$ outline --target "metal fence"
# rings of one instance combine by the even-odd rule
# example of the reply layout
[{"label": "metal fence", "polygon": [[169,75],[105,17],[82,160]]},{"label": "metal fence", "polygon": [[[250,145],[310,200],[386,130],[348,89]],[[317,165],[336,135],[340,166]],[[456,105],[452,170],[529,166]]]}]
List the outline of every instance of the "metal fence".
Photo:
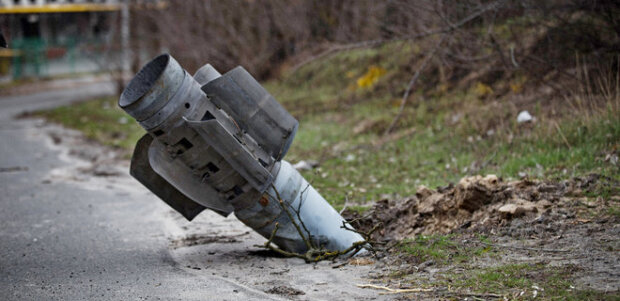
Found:
[{"label": "metal fence", "polygon": [[111,50],[106,48],[107,42],[101,39],[82,40],[75,38],[66,38],[59,42],[49,42],[41,38],[24,38],[11,41],[10,50],[4,52],[4,55],[0,55],[0,75],[11,76],[13,81],[25,78],[40,78],[76,74],[101,72],[110,70],[113,66],[109,60],[120,55],[120,50]]}]

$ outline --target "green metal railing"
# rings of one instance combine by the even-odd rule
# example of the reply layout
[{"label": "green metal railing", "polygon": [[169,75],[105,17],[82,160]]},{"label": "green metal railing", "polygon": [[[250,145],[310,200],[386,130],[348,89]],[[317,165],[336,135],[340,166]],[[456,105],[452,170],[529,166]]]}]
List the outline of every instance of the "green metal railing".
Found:
[{"label": "green metal railing", "polygon": [[[13,54],[11,60],[11,67],[13,80],[25,78],[37,78],[46,77],[62,74],[70,74],[75,73],[79,69],[77,64],[96,56],[96,52],[100,52],[104,43],[101,39],[87,39],[65,38],[60,41],[55,41],[51,42],[40,38],[24,38],[12,40],[10,46]],[[63,66],[60,72],[57,67],[55,70],[51,70],[50,66]]]},{"label": "green metal railing", "polygon": [[11,42],[11,48],[16,51],[12,61],[13,79],[17,80],[26,77],[40,77],[42,76],[46,66],[45,44],[44,40],[37,38],[26,38],[22,39],[17,39]]}]

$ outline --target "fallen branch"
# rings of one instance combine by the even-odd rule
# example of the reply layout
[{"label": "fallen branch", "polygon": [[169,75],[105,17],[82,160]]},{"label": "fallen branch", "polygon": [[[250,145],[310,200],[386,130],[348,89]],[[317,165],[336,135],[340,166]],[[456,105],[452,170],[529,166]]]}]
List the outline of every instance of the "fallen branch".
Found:
[{"label": "fallen branch", "polygon": [[371,284],[356,284],[357,287],[364,288],[369,288],[385,290],[392,294],[404,293],[425,292],[433,292],[436,290],[432,289],[419,288],[401,289],[394,289],[384,286],[375,285]]},{"label": "fallen branch", "polygon": [[[274,245],[273,242],[280,225],[276,222],[269,238],[263,245],[255,245],[255,246],[268,249],[286,257],[294,257],[303,259],[307,262],[316,262],[328,259],[333,260],[341,256],[346,255],[353,256],[363,249],[365,248],[369,248],[369,242],[365,239],[361,241],[355,242],[345,250],[338,251],[326,250],[322,246],[318,245],[313,241],[309,232],[301,219],[300,215],[301,205],[296,212],[302,227],[296,222],[293,216],[285,204],[278,191],[274,185],[272,185],[281,208],[287,215],[293,224],[298,233],[301,237],[306,245],[307,249],[306,253],[288,252]],[[351,229],[346,227],[346,223],[342,223],[345,225],[345,229]],[[308,238],[304,233],[305,229]],[[296,209],[290,208],[294,211]]]},{"label": "fallen branch", "polygon": [[353,228],[347,226],[347,222],[343,220],[342,224],[344,224],[340,227],[342,228],[349,231],[354,232],[361,235],[365,240],[370,240],[371,235],[382,226],[382,223],[376,224],[370,231],[366,232],[359,231]]},{"label": "fallen branch", "polygon": [[266,248],[286,257],[296,257],[305,259],[306,258],[299,255],[301,254],[286,251],[274,246],[272,243],[273,239],[274,238],[276,233],[279,228],[279,223],[276,222],[273,230],[268,240],[262,247]]},{"label": "fallen branch", "polygon": [[412,127],[404,130],[386,135],[382,137],[371,142],[372,146],[376,149],[377,149],[381,148],[384,144],[399,140],[405,137],[412,135],[416,132],[416,128]]},{"label": "fallen branch", "polygon": [[291,204],[288,204],[291,209],[295,212],[298,219],[302,227],[310,240],[311,240],[311,234],[310,232],[303,221],[300,214],[304,199],[304,195],[311,186],[311,185],[310,181],[306,186],[300,193],[300,195],[298,207],[295,211]]},{"label": "fallen branch", "polygon": [[485,294],[481,293],[472,293],[456,292],[452,292],[448,294],[451,295],[455,295],[467,297],[471,297],[490,298],[504,298],[504,296],[503,295],[488,293]]},{"label": "fallen branch", "polygon": [[[395,289],[384,286],[377,285],[371,284],[356,284],[357,287],[362,288],[371,288],[375,289],[384,290],[388,292],[387,294],[411,293],[424,292],[426,293],[431,292],[437,292],[440,290],[429,288],[419,288],[399,289]],[[445,292],[446,295],[457,296],[475,297],[490,298],[503,298],[503,295],[488,293],[472,293],[460,292]]]},{"label": "fallen branch", "polygon": [[[276,194],[279,203],[281,207],[285,212],[288,216],[291,221],[303,240],[309,250],[313,248],[310,235],[308,232],[308,238],[306,238],[300,227],[295,221],[292,215],[289,210],[288,210],[284,204],[284,202],[275,186],[273,184],[271,185]],[[277,231],[277,226],[274,230],[273,236],[274,234],[275,236],[275,231]],[[301,223],[301,218],[300,221]]]},{"label": "fallen branch", "polygon": [[348,198],[346,194],[345,197],[345,202],[342,209],[339,212],[340,215],[344,214],[343,213],[347,208],[348,202]]}]

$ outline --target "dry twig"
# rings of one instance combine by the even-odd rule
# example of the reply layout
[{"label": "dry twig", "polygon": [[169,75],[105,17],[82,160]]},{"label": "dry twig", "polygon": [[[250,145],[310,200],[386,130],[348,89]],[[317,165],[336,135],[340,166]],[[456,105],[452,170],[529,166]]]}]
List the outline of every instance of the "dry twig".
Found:
[{"label": "dry twig", "polygon": [[558,132],[563,140],[563,141],[569,150],[571,149],[571,147],[567,139],[563,133],[560,127],[556,121],[553,121],[553,123],[555,126]]},{"label": "dry twig", "polygon": [[[276,222],[269,239],[262,245],[257,245],[258,247],[262,247],[273,251],[287,257],[294,257],[303,259],[307,262],[316,262],[328,259],[333,260],[344,255],[353,256],[363,249],[365,248],[369,248],[369,242],[365,239],[361,241],[355,242],[345,250],[335,251],[325,249],[312,239],[310,233],[301,219],[299,211],[301,210],[301,205],[296,213],[300,224],[297,223],[274,185],[272,185],[273,190],[275,191],[278,202],[289,218],[306,245],[307,249],[306,253],[288,252],[274,245],[273,241],[280,225]],[[345,229],[355,231],[354,229],[346,227],[346,223],[343,223]],[[377,229],[373,229],[367,237],[370,237],[370,234]]]},{"label": "dry twig", "polygon": [[422,62],[421,66],[418,68],[410,80],[406,89],[403,95],[397,115],[385,131],[384,136],[390,133],[400,119],[404,111],[404,109],[410,94],[413,86],[419,77],[421,73],[426,67],[431,59],[435,54],[444,40],[445,40],[446,36],[444,35],[433,49],[431,52],[429,52]]},{"label": "dry twig", "polygon": [[371,284],[356,284],[357,287],[364,288],[369,288],[385,290],[389,292],[391,294],[406,293],[423,292],[433,292],[436,290],[432,289],[419,288],[403,289],[394,289],[384,286],[375,285]]},{"label": "dry twig", "polygon": [[[418,288],[398,289],[388,288],[390,287],[371,284],[356,284],[357,287],[364,288],[370,288],[384,290],[388,292],[384,294],[414,293],[423,292],[427,293],[430,292],[438,292],[439,290],[431,288]],[[477,297],[486,298],[502,298],[503,296],[498,294],[486,293],[473,293],[461,292],[455,291],[457,292],[444,292],[445,294],[455,296]]]}]

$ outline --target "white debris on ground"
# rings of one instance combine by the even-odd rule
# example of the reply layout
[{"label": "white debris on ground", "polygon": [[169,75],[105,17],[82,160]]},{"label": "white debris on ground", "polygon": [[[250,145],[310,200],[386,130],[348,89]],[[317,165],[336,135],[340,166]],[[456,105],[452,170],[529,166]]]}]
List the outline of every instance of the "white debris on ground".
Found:
[{"label": "white debris on ground", "polygon": [[310,170],[314,169],[314,168],[318,167],[319,163],[317,161],[311,160],[302,160],[292,165],[293,167],[294,168],[299,171]]},{"label": "white debris on ground", "polygon": [[345,162],[351,162],[355,160],[356,158],[357,157],[353,154],[348,154],[344,159]]},{"label": "white debris on ground", "polygon": [[519,113],[517,117],[517,121],[518,123],[533,122],[534,120],[533,116],[526,110],[524,110]]}]

